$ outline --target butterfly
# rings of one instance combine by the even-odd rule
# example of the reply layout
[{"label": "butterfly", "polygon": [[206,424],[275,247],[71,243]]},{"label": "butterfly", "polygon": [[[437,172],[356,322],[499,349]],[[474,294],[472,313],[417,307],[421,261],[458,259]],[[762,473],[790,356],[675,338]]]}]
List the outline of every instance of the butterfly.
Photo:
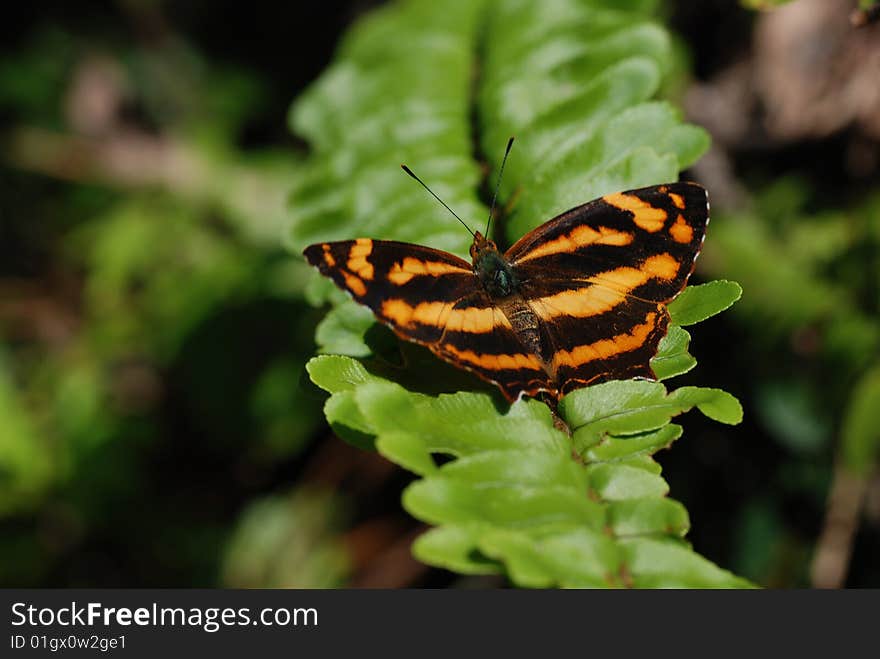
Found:
[{"label": "butterfly", "polygon": [[303,251],[308,262],[367,307],[399,337],[428,347],[436,356],[497,386],[509,401],[543,392],[556,399],[577,388],[612,379],[655,378],[650,364],[670,323],[667,305],[684,289],[702,245],[709,217],[707,190],[694,183],[676,182],[607,195],[562,213],[525,235],[504,253],[481,232],[473,233],[470,263],[450,253],[415,244],[367,238],[312,244]]}]

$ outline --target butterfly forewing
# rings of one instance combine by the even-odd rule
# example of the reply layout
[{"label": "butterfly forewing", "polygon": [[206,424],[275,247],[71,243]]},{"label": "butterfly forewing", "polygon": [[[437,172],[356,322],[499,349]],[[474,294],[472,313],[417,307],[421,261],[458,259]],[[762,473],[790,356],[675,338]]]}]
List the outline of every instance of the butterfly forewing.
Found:
[{"label": "butterfly forewing", "polygon": [[359,302],[367,306],[382,320],[390,325],[400,336],[416,342],[429,344],[439,340],[444,327],[437,321],[450,311],[455,303],[473,292],[474,278],[470,264],[451,254],[425,247],[392,241],[363,239],[315,244],[303,251],[308,261]]},{"label": "butterfly forewing", "polygon": [[[560,280],[572,278],[580,280],[602,279],[609,287],[621,288],[621,279],[628,293],[660,302],[667,302],[683,289],[701,247],[708,218],[708,204],[705,189],[693,183],[673,183],[608,195],[561,214],[523,237],[505,253],[505,257],[529,279],[544,273]],[[647,279],[633,287],[628,285],[640,279],[631,277],[633,268],[640,268]]]}]

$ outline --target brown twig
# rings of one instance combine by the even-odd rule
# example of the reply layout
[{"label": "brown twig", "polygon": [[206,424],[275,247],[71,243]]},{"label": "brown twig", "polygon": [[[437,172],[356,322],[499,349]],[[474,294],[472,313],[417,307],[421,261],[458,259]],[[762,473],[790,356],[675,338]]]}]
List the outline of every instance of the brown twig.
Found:
[{"label": "brown twig", "polygon": [[24,126],[16,128],[8,138],[7,160],[19,168],[74,182],[100,182],[127,187],[163,186],[181,194],[200,188],[207,173],[205,165],[193,152],[174,142],[128,129],[122,129],[112,135],[99,139],[55,132],[35,127]]},{"label": "brown twig", "polygon": [[852,546],[867,489],[867,478],[854,472],[843,464],[838,464],[835,469],[831,489],[828,500],[824,527],[819,539],[811,568],[811,581],[815,588],[840,588],[844,586],[852,550]]}]

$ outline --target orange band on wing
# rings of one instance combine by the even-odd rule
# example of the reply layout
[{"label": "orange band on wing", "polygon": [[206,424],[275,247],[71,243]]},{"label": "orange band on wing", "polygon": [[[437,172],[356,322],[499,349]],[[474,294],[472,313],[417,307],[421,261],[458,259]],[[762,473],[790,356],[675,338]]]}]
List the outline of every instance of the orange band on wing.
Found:
[{"label": "orange band on wing", "polygon": [[534,312],[540,319],[548,321],[561,316],[566,316],[582,318],[600,315],[611,310],[626,299],[627,294],[652,279],[670,280],[675,278],[679,270],[679,263],[669,254],[664,253],[645,260],[639,268],[623,267],[602,273],[588,279],[589,285],[565,291],[549,296],[534,298],[527,301]]},{"label": "orange band on wing", "polygon": [[673,239],[677,242],[685,244],[690,243],[693,239],[694,232],[692,227],[688,224],[683,216],[679,214],[674,224],[670,227],[669,232]]},{"label": "orange band on wing", "polygon": [[527,301],[532,310],[541,320],[548,321],[561,316],[576,317],[580,318],[600,315],[612,309],[626,299],[626,293],[609,287],[593,285],[561,292],[551,296],[531,299]]},{"label": "orange band on wing", "polygon": [[493,307],[478,308],[470,307],[459,309],[453,308],[454,304],[450,302],[422,302],[413,306],[400,299],[390,299],[383,302],[380,314],[385,318],[404,328],[412,329],[415,325],[425,325],[443,328],[447,330],[479,334],[492,332],[496,327],[510,328],[510,322],[503,313]]},{"label": "orange band on wing", "polygon": [[639,268],[625,266],[589,277],[586,281],[596,284],[613,288],[627,294],[652,278],[664,280],[673,280],[677,275],[680,268],[679,262],[670,254],[665,253],[660,255],[653,256],[646,259]]},{"label": "orange band on wing", "polygon": [[556,352],[553,358],[554,369],[560,366],[577,367],[588,362],[609,358],[619,354],[638,349],[643,345],[652,331],[656,328],[657,313],[651,312],[646,317],[644,323],[634,326],[630,332],[621,334],[589,344],[578,346],[569,351],[565,350],[560,350]]},{"label": "orange band on wing", "polygon": [[344,271],[341,271],[347,288],[358,297],[361,297],[365,295],[367,291],[366,286],[363,281],[359,278]]},{"label": "orange band on wing", "polygon": [[671,254],[666,253],[647,258],[641,265],[640,270],[649,274],[652,278],[664,280],[672,280],[678,275],[681,265]]},{"label": "orange band on wing", "polygon": [[663,209],[656,208],[636,196],[622,193],[616,193],[602,197],[604,202],[620,210],[633,212],[633,220],[636,225],[649,232],[657,232],[663,228],[667,214]]},{"label": "orange band on wing", "polygon": [[356,240],[354,245],[350,249],[346,266],[351,272],[355,273],[365,280],[372,280],[374,275],[374,266],[367,261],[367,257],[371,254],[373,246],[372,240],[363,238]]},{"label": "orange band on wing", "polygon": [[443,352],[452,356],[461,361],[484,369],[497,371],[527,369],[538,371],[542,371],[542,365],[537,356],[529,353],[499,354],[479,354],[469,350],[460,350],[451,345],[444,345]]},{"label": "orange band on wing", "polygon": [[464,274],[471,272],[459,266],[443,262],[425,261],[411,257],[405,257],[402,262],[394,263],[387,276],[388,280],[397,285],[402,285],[410,281],[413,277],[427,275],[436,276],[453,273]]},{"label": "orange band on wing", "polygon": [[605,227],[601,227],[597,230],[589,226],[583,225],[576,227],[569,232],[535,247],[519,258],[517,262],[522,262],[559,253],[571,253],[582,247],[595,244],[624,246],[630,244],[634,238],[633,234],[619,231]]}]

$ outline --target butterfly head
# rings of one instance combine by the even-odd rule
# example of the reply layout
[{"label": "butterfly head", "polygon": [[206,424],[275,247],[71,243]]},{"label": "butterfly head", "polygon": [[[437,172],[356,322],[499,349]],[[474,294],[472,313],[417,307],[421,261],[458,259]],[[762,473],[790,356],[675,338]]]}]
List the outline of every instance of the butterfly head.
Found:
[{"label": "butterfly head", "polygon": [[496,244],[491,240],[484,236],[478,231],[474,235],[474,239],[470,249],[470,255],[475,265],[480,255],[490,252],[498,252]]},{"label": "butterfly head", "polygon": [[474,240],[470,249],[470,253],[473,263],[474,274],[478,277],[487,293],[493,298],[504,298],[514,292],[517,283],[516,278],[508,262],[498,250],[496,244],[491,240],[483,236],[479,231],[474,234]]}]

